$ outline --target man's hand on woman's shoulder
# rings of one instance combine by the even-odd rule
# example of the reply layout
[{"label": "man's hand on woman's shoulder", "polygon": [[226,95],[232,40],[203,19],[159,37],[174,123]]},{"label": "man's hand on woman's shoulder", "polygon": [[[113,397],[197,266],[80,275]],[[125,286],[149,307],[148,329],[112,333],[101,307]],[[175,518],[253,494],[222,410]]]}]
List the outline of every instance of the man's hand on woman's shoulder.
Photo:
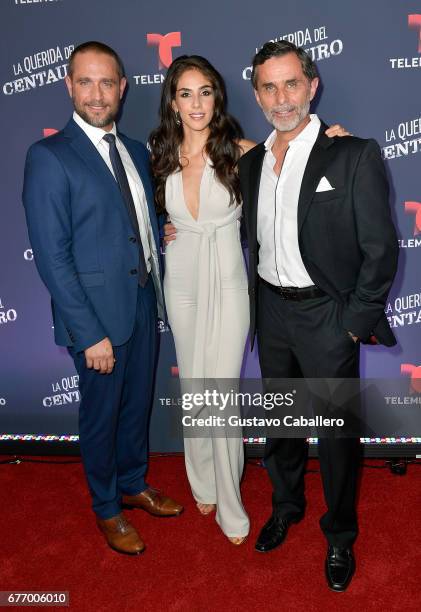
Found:
[{"label": "man's hand on woman's shoulder", "polygon": [[344,127],[339,124],[334,124],[327,129],[325,133],[330,138],[336,137],[336,136],[340,137],[347,136],[351,136],[353,135],[344,128]]},{"label": "man's hand on woman's shoulder", "polygon": [[241,155],[243,155],[256,146],[257,143],[253,141],[245,139],[240,139],[238,142],[242,152]]}]

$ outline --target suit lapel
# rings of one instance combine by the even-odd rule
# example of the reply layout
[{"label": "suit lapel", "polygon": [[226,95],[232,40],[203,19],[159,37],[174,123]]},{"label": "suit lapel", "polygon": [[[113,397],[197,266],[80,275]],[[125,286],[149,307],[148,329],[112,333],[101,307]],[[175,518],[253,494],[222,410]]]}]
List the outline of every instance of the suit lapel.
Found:
[{"label": "suit lapel", "polygon": [[140,179],[142,183],[148,205],[150,216],[152,213],[156,216],[154,203],[154,199],[150,172],[148,167],[137,153],[129,139],[122,134],[118,134],[118,136],[123,143],[135,166],[135,167],[139,174]]},{"label": "suit lapel", "polygon": [[118,136],[120,138],[127,150],[138,172],[142,182],[148,202],[153,201],[153,193],[151,185],[151,178],[149,169],[141,158],[137,154],[136,150],[132,146],[132,144],[130,140],[122,134],[119,133]]},{"label": "suit lapel", "polygon": [[[130,156],[137,170],[142,183],[148,208],[150,221],[155,245],[155,258],[153,253],[154,249],[152,244],[152,273],[154,280],[156,294],[158,307],[158,317],[164,321],[167,320],[165,301],[162,287],[163,271],[163,267],[160,248],[158,221],[155,206],[154,194],[149,166],[137,149],[132,145],[132,141],[123,135],[118,134]],[[154,260],[156,263],[155,274],[154,271]]]},{"label": "suit lapel", "polygon": [[149,211],[150,218],[154,232],[155,234],[155,228],[158,233],[158,227],[156,217],[156,212],[154,204],[154,197],[150,173],[149,169],[142,159],[138,156],[129,139],[127,139],[123,134],[118,134],[119,139],[120,138],[127,150],[139,174],[144,190]]},{"label": "suit lapel", "polygon": [[[123,208],[127,212],[118,184],[105,162],[89,138],[73,119],[70,120],[63,130],[63,135],[70,139],[70,145],[77,154],[98,177],[103,184],[107,185],[122,204]],[[149,171],[145,164],[138,157],[129,140],[121,134],[118,134],[132,159],[142,181],[145,192],[152,227],[156,243],[159,244],[158,236],[159,236],[151,182]]]},{"label": "suit lapel", "polygon": [[250,165],[249,174],[249,200],[248,198],[249,206],[249,225],[251,236],[250,235],[252,244],[255,244],[257,240],[257,222],[258,202],[260,182],[263,162],[265,154],[265,148],[263,142],[256,147],[255,155]]},{"label": "suit lapel", "polygon": [[321,123],[319,134],[310,154],[302,180],[298,205],[298,234],[300,233],[319,182],[324,175],[331,158],[334,139],[328,137],[324,134],[328,126],[322,122]]},{"label": "suit lapel", "polygon": [[117,183],[105,162],[92,142],[80,127],[71,119],[63,131],[64,135],[70,138],[70,145],[76,153],[86,164],[91,170],[95,172],[99,179],[115,191],[115,195],[121,198],[121,194]]}]

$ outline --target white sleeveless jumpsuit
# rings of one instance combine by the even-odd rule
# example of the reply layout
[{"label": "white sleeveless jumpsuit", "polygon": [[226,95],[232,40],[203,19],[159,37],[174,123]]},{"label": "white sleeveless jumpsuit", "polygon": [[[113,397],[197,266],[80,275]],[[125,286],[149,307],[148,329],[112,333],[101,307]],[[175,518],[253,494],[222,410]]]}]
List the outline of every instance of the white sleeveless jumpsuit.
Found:
[{"label": "white sleeveless jumpsuit", "polygon": [[[240,239],[240,226],[241,206],[229,205],[229,194],[217,179],[209,159],[205,165],[201,181],[198,220],[193,218],[185,203],[181,171],[169,176],[166,183],[166,208],[177,231],[177,238],[166,246],[164,289],[169,322],[174,336],[180,379],[239,379],[249,324],[249,309],[246,269]],[[212,430],[206,438],[184,438],[186,470],[194,498],[200,503],[217,504],[216,520],[225,534],[229,537],[248,535],[249,521],[241,500],[240,483],[244,462],[244,453],[241,435],[235,438],[212,435]]]}]

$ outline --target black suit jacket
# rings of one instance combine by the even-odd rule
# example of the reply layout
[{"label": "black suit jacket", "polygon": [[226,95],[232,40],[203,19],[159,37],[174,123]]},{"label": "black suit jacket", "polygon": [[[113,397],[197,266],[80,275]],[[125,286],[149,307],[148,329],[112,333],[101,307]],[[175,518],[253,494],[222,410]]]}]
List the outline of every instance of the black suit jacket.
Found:
[{"label": "black suit jacket", "polygon": [[[308,159],[301,186],[298,207],[298,232],[301,257],[309,275],[317,286],[343,305],[343,327],[358,336],[365,343],[374,333],[379,343],[392,347],[396,342],[384,312],[385,302],[396,272],[398,256],[398,244],[388,202],[389,188],[379,147],[375,141],[353,137],[329,138],[325,135],[326,125],[322,122],[318,137]],[[257,239],[257,211],[260,180],[265,150],[263,142],[240,158],[239,171],[249,252],[249,286],[252,347],[256,330],[258,244]],[[322,192],[315,192],[320,180],[324,175],[335,190]]]}]

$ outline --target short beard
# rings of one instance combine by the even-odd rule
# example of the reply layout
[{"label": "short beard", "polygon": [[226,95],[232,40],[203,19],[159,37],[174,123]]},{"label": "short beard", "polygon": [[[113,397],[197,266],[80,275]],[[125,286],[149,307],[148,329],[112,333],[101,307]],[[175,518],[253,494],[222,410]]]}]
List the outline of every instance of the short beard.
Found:
[{"label": "short beard", "polygon": [[288,110],[292,108],[285,104],[284,107],[274,107],[264,112],[266,118],[271,125],[277,130],[281,132],[287,132],[292,131],[306,118],[309,113],[310,109],[310,98],[304,104],[299,107],[295,107],[296,115],[287,121],[283,121],[279,119],[272,115],[276,111]]},{"label": "short beard", "polygon": [[90,115],[82,108],[74,105],[74,107],[79,116],[87,123],[93,127],[102,128],[113,123],[116,117],[117,113],[111,111],[103,117],[96,118]]}]

